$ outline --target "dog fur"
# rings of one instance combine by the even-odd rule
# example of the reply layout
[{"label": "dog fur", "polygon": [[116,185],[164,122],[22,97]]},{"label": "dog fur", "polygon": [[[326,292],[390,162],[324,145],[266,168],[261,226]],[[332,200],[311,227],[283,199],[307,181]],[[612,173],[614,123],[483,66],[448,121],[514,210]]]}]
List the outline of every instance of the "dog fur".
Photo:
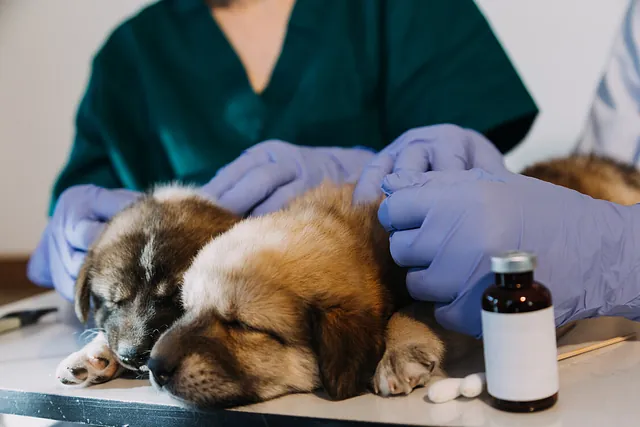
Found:
[{"label": "dog fur", "polygon": [[521,174],[572,189],[597,199],[605,200],[622,205],[632,205],[640,202],[640,173],[634,166],[623,163],[607,157],[594,155],[576,155],[572,156],[554,159],[535,164],[523,170]]}]

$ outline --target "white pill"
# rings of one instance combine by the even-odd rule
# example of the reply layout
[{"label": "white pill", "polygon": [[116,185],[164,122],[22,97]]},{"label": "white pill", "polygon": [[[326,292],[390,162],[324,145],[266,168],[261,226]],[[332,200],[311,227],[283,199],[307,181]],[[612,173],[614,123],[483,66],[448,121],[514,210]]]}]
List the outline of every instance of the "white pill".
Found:
[{"label": "white pill", "polygon": [[485,373],[476,373],[467,376],[461,381],[460,388],[460,394],[465,397],[470,398],[474,398],[478,396],[482,393],[484,387],[485,381]]},{"label": "white pill", "polygon": [[447,379],[439,380],[431,385],[428,390],[427,395],[430,400],[435,403],[444,403],[456,399],[460,394],[460,387],[462,380],[461,378],[445,378]]}]

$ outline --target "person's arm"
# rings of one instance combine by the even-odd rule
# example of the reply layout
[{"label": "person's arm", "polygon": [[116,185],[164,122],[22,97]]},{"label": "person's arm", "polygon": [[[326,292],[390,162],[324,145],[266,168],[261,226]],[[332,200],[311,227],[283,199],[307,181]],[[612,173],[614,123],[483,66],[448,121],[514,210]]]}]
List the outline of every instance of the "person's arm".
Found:
[{"label": "person's arm", "polygon": [[482,132],[504,154],[520,142],[528,132],[538,112],[535,104],[485,18],[472,0],[443,1],[402,0],[385,2],[382,49],[385,108],[386,139],[390,141],[410,129],[436,124],[448,123]]},{"label": "person's arm", "polygon": [[640,164],[640,6],[635,0],[630,3],[615,41],[603,76],[598,86],[584,130],[575,149],[576,153],[594,153],[613,157],[628,163]]}]

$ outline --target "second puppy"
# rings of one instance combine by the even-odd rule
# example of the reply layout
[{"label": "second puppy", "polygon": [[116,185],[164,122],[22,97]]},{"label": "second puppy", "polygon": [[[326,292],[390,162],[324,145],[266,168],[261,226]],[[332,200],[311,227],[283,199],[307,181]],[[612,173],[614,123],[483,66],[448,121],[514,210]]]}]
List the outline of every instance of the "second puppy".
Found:
[{"label": "second puppy", "polygon": [[84,347],[61,361],[56,372],[59,380],[65,385],[86,386],[111,380],[127,371],[141,374],[153,345],[157,339],[183,312],[180,300],[180,291],[183,275],[200,248],[212,238],[228,229],[240,219],[199,194],[189,187],[170,185],[157,188],[111,219],[88,253],[78,275],[75,292],[75,306],[77,317],[85,323],[91,313],[99,330],[94,338]]}]

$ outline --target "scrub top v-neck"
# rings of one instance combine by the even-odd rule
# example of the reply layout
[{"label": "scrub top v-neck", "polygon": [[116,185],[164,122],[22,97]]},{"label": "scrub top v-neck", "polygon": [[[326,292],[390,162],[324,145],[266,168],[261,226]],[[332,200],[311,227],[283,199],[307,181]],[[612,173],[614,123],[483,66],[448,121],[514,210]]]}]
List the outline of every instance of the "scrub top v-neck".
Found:
[{"label": "scrub top v-neck", "polygon": [[297,0],[293,7],[280,54],[262,93],[253,91],[243,64],[203,0],[163,0],[148,6],[115,28],[93,58],[89,83],[76,115],[76,134],[69,157],[54,186],[50,207],[51,213],[61,192],[73,185],[92,184],[107,188],[126,188],[142,191],[157,183],[178,180],[201,185],[211,179],[218,169],[237,158],[244,150],[264,140],[277,139],[305,146],[366,146],[378,151],[408,129],[439,123],[453,123],[490,134],[497,129],[511,129],[493,140],[503,153],[512,148],[525,135],[537,113],[536,106],[474,1],[416,0]]}]

